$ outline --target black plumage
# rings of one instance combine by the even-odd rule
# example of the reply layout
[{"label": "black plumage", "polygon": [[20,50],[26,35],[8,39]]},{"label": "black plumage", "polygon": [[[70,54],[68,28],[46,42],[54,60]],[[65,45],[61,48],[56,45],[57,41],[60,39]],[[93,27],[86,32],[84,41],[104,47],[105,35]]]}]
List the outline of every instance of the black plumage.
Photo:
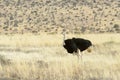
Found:
[{"label": "black plumage", "polygon": [[81,38],[71,38],[73,39],[68,39],[64,40],[64,45],[63,46],[67,51],[67,52],[72,54],[73,53],[75,52],[75,54],[78,50],[78,48],[81,52],[85,50],[91,46],[92,46],[92,44],[90,40],[88,40]]}]

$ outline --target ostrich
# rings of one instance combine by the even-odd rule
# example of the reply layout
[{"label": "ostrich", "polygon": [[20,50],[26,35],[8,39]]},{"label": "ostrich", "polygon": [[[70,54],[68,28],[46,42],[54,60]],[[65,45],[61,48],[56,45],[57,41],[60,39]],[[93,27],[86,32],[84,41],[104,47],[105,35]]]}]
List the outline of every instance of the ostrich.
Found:
[{"label": "ostrich", "polygon": [[[78,56],[78,60],[80,55],[81,55],[81,59],[82,61],[82,52],[87,49],[89,49],[89,53],[90,51],[89,47],[93,45],[92,44],[90,40],[88,40],[80,38],[71,38],[73,39],[68,39],[64,40],[64,45],[63,46],[67,51],[68,53],[77,55]],[[80,53],[81,51],[81,54]]]}]

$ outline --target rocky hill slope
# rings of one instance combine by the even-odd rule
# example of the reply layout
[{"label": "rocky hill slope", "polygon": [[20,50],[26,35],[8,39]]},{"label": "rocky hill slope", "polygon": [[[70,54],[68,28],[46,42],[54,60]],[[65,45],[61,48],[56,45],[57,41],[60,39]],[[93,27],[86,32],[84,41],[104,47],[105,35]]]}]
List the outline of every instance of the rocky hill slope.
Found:
[{"label": "rocky hill slope", "polygon": [[25,33],[40,33],[44,32],[53,34],[54,33],[62,33],[65,27],[66,33],[95,33],[114,32],[120,32],[120,0],[0,0],[0,33],[2,34],[6,33],[4,34]]}]

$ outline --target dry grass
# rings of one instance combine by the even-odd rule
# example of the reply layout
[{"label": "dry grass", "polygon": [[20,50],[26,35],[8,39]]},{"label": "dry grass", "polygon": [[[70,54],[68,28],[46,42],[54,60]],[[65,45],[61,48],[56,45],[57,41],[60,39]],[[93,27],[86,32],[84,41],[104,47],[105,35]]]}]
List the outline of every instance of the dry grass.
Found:
[{"label": "dry grass", "polygon": [[[74,37],[72,36],[87,38],[85,39],[90,39],[95,45],[91,53],[89,53],[85,51],[83,57],[83,62],[81,62],[81,60],[78,61],[77,57],[69,54],[63,49],[62,44],[62,35],[57,35],[59,34],[53,35],[48,35],[44,34],[40,35],[33,35],[29,34],[21,35],[15,34],[17,35],[0,35],[0,56],[1,54],[0,60],[2,60],[0,65],[0,74],[1,80],[5,78],[9,80],[58,80],[119,80],[120,78],[120,58],[119,60],[120,54],[119,55],[120,49],[120,35],[118,34],[95,34],[75,35],[67,35],[67,38]],[[3,63],[7,61],[9,63]]]},{"label": "dry grass", "polygon": [[[63,39],[63,35],[59,34],[53,34],[55,35],[49,34],[34,35],[30,34],[22,34],[24,35],[20,34],[16,34],[12,35],[0,35],[0,45],[3,46],[8,46],[21,47],[19,46],[24,47],[33,46],[33,47],[48,46],[58,46],[62,45]],[[100,44],[106,42],[112,42],[110,41],[114,42],[112,41],[117,42],[119,42],[120,38],[119,39],[120,34],[113,34],[105,33],[107,34],[103,33],[105,34],[97,34],[97,37],[96,34],[92,34],[82,35],[83,34],[79,35],[76,35],[72,34],[66,35],[66,38],[77,37],[85,38],[90,40],[95,44]]]}]

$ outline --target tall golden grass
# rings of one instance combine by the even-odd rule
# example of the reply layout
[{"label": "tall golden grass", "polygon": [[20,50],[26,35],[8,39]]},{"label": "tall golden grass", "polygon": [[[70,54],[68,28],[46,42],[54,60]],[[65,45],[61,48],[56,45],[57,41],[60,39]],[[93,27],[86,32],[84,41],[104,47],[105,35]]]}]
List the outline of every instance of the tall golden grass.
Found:
[{"label": "tall golden grass", "polygon": [[0,35],[0,64],[0,79],[6,78],[9,80],[9,79],[16,80],[119,80],[120,78],[120,58],[119,60],[120,54],[120,35],[118,34],[88,34],[74,35],[70,34],[66,35],[66,38],[77,37],[85,38],[91,40],[94,45],[95,45],[92,49],[92,50],[91,54],[86,51],[83,52],[83,61],[77,59],[77,57],[73,55],[67,53],[65,49],[62,47],[63,37],[62,35],[58,34],[51,35],[43,34],[39,35],[25,34],[23,35],[17,34],[13,35]]}]

